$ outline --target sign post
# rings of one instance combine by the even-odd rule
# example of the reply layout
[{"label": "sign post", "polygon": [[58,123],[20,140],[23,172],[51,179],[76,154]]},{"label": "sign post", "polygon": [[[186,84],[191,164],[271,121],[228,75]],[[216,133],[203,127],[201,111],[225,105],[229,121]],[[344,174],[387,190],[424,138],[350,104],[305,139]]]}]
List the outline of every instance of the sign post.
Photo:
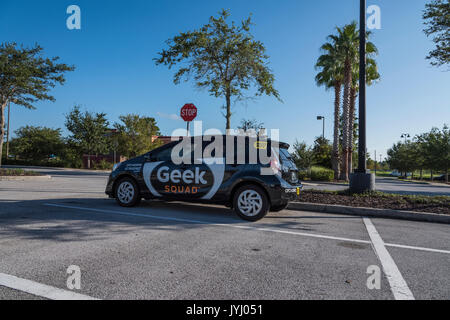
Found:
[{"label": "sign post", "polygon": [[180,114],[181,118],[187,123],[187,136],[189,136],[189,130],[190,122],[192,121],[196,118],[197,114],[197,109],[195,105],[193,104],[185,104],[181,109]]}]

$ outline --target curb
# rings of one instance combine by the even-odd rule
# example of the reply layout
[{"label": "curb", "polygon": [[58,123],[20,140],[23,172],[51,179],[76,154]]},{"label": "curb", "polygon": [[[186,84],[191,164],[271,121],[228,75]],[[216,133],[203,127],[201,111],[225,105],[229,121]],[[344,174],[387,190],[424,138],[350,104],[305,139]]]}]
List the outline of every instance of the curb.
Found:
[{"label": "curb", "polygon": [[84,172],[105,173],[109,173],[112,171],[110,170],[103,170],[85,169],[71,168],[59,167],[55,167],[35,166],[28,166],[12,165],[8,165],[6,164],[1,166],[3,168],[10,168],[29,169],[42,169],[46,170],[47,169],[56,170],[75,171]]},{"label": "curb", "polygon": [[291,210],[306,211],[311,211],[325,213],[331,213],[367,217],[372,217],[394,219],[417,221],[450,224],[450,215],[445,215],[429,213],[406,211],[387,209],[356,207],[326,204],[319,204],[295,202],[291,202],[287,209]]},{"label": "curb", "polygon": [[33,181],[46,180],[50,180],[52,177],[49,175],[43,175],[39,176],[0,176],[0,181]]}]

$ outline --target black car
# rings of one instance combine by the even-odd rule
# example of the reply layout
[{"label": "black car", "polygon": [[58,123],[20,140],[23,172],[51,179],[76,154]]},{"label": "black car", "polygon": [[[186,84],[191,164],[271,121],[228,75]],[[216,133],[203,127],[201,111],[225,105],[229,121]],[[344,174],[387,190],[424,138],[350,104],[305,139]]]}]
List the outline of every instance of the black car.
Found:
[{"label": "black car", "polygon": [[222,204],[232,208],[243,220],[256,221],[264,217],[268,211],[279,211],[285,209],[289,202],[299,197],[302,186],[298,179],[298,171],[288,151],[289,145],[267,139],[263,140],[256,137],[221,135],[219,136],[208,136],[190,137],[172,142],[136,158],[117,164],[110,175],[105,192],[122,206],[129,207],[137,205],[141,199],[160,199],[170,201],[183,201]]}]

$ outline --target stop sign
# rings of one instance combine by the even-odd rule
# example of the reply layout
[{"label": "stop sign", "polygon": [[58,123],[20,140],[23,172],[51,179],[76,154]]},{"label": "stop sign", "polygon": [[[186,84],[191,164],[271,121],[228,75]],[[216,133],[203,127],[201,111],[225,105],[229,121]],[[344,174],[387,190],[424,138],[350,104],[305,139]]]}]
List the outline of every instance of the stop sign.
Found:
[{"label": "stop sign", "polygon": [[185,121],[189,122],[194,120],[196,118],[197,114],[197,109],[195,105],[193,104],[185,104],[181,109],[180,114],[181,118]]}]

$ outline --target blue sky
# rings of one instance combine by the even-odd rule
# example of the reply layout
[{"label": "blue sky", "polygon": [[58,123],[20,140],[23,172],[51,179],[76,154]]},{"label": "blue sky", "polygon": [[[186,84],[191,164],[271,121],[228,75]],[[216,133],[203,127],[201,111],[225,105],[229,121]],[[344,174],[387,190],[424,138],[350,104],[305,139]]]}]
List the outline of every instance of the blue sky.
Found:
[{"label": "blue sky", "polygon": [[[12,106],[12,131],[26,124],[64,128],[64,116],[76,103],[91,111],[106,112],[111,122],[117,121],[120,114],[134,113],[156,117],[163,134],[170,134],[173,130],[185,126],[182,121],[171,119],[170,114],[178,114],[183,103],[194,102],[199,110],[198,120],[203,120],[203,127],[225,129],[225,120],[220,113],[224,101],[209,96],[207,92],[196,90],[190,82],[175,86],[172,81],[173,71],[161,66],[156,66],[152,60],[165,45],[164,41],[182,31],[194,29],[204,24],[223,7],[230,10],[232,20],[239,21],[253,13],[253,34],[266,45],[271,67],[276,77],[276,87],[280,93],[284,104],[269,96],[233,107],[232,127],[236,127],[242,118],[255,118],[264,123],[267,128],[280,128],[281,139],[292,144],[296,139],[310,143],[322,133],[322,122],[315,119],[318,114],[326,117],[326,137],[332,139],[333,93],[315,85],[314,63],[320,54],[319,48],[336,26],[341,26],[358,18],[359,0],[323,0],[311,1],[289,0],[249,0],[245,1],[221,0],[164,1],[160,0],[140,1],[39,1],[3,0],[0,4],[0,41],[14,41],[28,46],[37,43],[44,47],[46,56],[61,56],[61,61],[76,66],[76,71],[68,74],[66,84],[52,90],[57,102],[39,102],[36,110],[28,110],[18,106]],[[382,80],[367,90],[367,116],[368,122],[367,145],[372,157],[374,150],[385,155],[387,149],[405,132],[414,135],[450,122],[450,72],[430,66],[425,57],[433,44],[423,33],[422,11],[427,0],[368,0],[368,5],[375,4],[381,7],[382,30],[374,30],[373,42],[378,46],[380,54],[377,58]],[[76,3],[81,9],[81,30],[67,30],[66,25],[66,7]]]}]

